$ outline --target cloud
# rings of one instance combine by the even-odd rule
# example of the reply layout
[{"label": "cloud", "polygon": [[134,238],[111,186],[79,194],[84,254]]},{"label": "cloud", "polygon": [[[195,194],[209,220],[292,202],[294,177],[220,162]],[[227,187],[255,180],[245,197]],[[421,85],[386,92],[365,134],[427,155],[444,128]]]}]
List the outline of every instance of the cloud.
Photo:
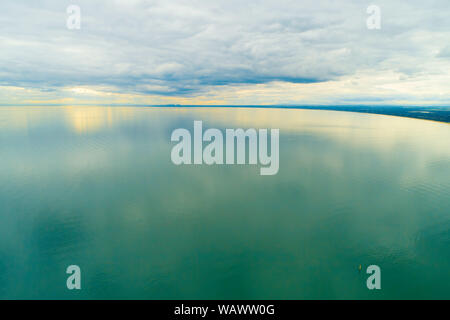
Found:
[{"label": "cloud", "polygon": [[[396,1],[379,0],[375,3],[381,7],[382,30],[368,30],[366,24],[368,4],[357,1],[307,0],[211,1],[203,0],[181,1],[114,0],[78,1],[43,0],[30,2],[26,0],[2,0],[0,8],[0,86],[24,88],[46,93],[54,99],[66,97],[67,88],[89,87],[93,90],[152,97],[195,98],[214,95],[214,99],[228,101],[220,92],[240,91],[243,87],[257,89],[261,85],[279,88],[279,83],[298,84],[297,88],[307,91],[322,83],[342,83],[362,72],[380,80],[383,74],[396,74],[399,97],[417,99],[413,92],[400,90],[404,79],[433,83],[436,78],[442,79],[450,68],[448,57],[448,39],[450,39],[449,0],[434,0],[432,4],[418,0]],[[66,25],[66,7],[73,2],[81,7],[81,30],[67,30]],[[369,88],[360,88],[360,92],[352,92],[348,100],[358,100],[374,96]],[[440,89],[446,98],[450,96],[449,89]],[[284,101],[281,89],[276,101]],[[285,101],[296,100],[291,96],[286,96]],[[326,101],[339,101],[329,96]],[[384,99],[375,94],[375,100]]]}]

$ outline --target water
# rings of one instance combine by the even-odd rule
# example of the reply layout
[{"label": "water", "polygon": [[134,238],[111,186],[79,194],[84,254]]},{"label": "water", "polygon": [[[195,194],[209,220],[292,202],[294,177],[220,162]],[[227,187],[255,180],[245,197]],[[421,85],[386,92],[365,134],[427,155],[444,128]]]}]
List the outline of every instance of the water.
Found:
[{"label": "water", "polygon": [[[200,108],[196,109],[69,107],[1,107],[0,112],[0,298],[5,299],[91,299],[131,298],[136,299],[388,299],[450,298],[450,126],[444,123],[385,116],[314,110],[228,109]],[[170,133],[177,128],[192,128],[194,120],[203,120],[204,128],[280,128],[280,170],[276,176],[259,176],[259,166],[174,166],[170,160]],[[73,264],[82,268],[82,291],[66,290],[66,267]],[[365,269],[372,264],[381,266],[381,290],[368,291]]]}]

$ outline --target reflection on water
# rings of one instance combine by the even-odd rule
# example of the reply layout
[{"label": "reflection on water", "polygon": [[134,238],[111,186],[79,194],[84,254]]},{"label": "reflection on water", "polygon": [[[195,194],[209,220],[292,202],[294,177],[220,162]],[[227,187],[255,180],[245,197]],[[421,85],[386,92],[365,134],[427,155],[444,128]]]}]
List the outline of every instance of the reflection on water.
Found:
[{"label": "reflection on water", "polygon": [[114,109],[110,108],[77,107],[70,107],[65,110],[66,112],[67,120],[71,127],[78,133],[91,133],[106,127],[111,127],[119,122],[131,121],[135,114],[134,109],[130,108],[118,108]]},{"label": "reflection on water", "polygon": [[[0,298],[191,298],[267,298],[365,298],[447,298],[450,291],[450,128],[448,124],[384,116],[327,111],[301,110],[198,108],[198,109],[74,107],[24,108],[0,108]],[[192,128],[193,120],[203,120],[205,127],[230,128],[280,128],[280,170],[277,176],[259,176],[258,166],[174,166],[170,160],[170,134],[176,127]],[[65,268],[72,264],[81,265],[83,276],[83,290],[70,293],[65,287]],[[366,290],[364,267],[375,263],[382,268],[382,290],[377,292]],[[357,271],[360,263],[364,271]]]}]

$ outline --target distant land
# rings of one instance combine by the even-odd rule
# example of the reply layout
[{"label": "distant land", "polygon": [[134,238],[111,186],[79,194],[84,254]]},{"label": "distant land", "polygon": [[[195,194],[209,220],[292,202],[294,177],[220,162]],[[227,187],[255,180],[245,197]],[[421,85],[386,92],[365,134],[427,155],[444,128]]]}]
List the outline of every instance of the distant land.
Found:
[{"label": "distant land", "polygon": [[[244,108],[275,108],[298,109],[323,110],[343,111],[396,116],[413,118],[427,120],[437,121],[446,123],[450,123],[450,106],[375,106],[363,105],[359,106],[351,105],[344,105],[332,106],[324,105],[320,106],[306,105],[180,105],[176,104],[162,105],[120,104],[98,104],[94,106],[117,107],[177,107],[181,108],[194,107],[211,107]],[[0,104],[0,107],[4,106],[36,106],[57,107],[70,106],[63,104],[35,104],[31,105],[19,104],[14,105]],[[72,106],[91,106],[93,105],[81,104],[69,105]]]},{"label": "distant land", "polygon": [[338,106],[316,107],[311,106],[306,107],[297,107],[303,109],[333,110],[341,111],[345,111],[367,113],[386,115],[406,117],[450,123],[450,107],[410,107],[388,106]]},{"label": "distant land", "polygon": [[180,105],[168,105],[168,107],[234,107],[257,108],[278,108],[301,109],[324,110],[355,112],[376,114],[406,117],[450,123],[450,107],[440,106],[434,106],[430,107],[424,106],[417,106],[413,107],[407,106],[355,106],[351,105],[343,106],[345,105],[335,106],[300,106],[282,105],[278,106],[274,105],[266,106],[265,105],[259,106],[252,105],[230,106],[225,105],[221,106],[216,105],[212,106],[204,106],[200,105],[196,106]]}]

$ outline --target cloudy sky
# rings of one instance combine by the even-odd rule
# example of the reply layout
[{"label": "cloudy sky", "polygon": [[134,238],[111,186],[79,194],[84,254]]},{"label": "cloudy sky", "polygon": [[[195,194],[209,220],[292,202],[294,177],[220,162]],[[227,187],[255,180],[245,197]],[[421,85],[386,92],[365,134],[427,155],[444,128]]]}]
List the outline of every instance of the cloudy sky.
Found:
[{"label": "cloudy sky", "polygon": [[[189,0],[0,0],[0,104],[268,104],[359,104],[450,105],[450,0],[339,0],[253,0]],[[69,5],[78,5],[81,10],[81,26],[80,30],[67,28]],[[369,29],[367,8],[373,4],[381,8],[381,29]]]}]

